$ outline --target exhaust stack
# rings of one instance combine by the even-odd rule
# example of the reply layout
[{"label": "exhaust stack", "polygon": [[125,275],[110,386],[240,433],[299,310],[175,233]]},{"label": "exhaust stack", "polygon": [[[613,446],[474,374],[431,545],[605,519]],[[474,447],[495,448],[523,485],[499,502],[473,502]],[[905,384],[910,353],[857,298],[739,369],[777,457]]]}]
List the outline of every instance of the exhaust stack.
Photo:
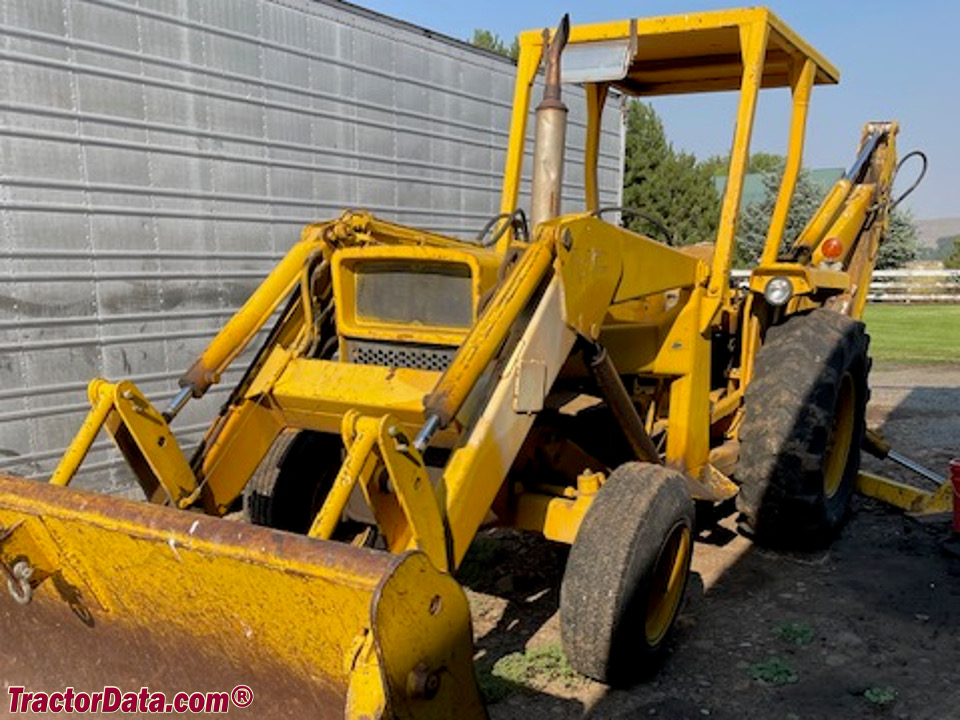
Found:
[{"label": "exhaust stack", "polygon": [[569,38],[569,14],[564,14],[551,42],[548,31],[544,29],[545,57],[545,87],[542,99],[536,110],[536,123],[531,208],[531,218],[533,227],[560,215],[563,171],[563,161],[568,110],[561,99],[561,54]]}]

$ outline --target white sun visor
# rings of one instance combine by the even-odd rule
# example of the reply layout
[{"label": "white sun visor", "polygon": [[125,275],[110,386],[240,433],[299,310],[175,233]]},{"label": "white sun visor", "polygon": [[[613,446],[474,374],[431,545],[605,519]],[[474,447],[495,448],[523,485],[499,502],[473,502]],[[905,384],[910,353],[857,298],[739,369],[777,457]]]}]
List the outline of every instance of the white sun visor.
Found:
[{"label": "white sun visor", "polygon": [[561,54],[561,82],[568,83],[607,82],[621,80],[627,75],[633,54],[633,45],[630,38],[590,42],[568,45]]}]

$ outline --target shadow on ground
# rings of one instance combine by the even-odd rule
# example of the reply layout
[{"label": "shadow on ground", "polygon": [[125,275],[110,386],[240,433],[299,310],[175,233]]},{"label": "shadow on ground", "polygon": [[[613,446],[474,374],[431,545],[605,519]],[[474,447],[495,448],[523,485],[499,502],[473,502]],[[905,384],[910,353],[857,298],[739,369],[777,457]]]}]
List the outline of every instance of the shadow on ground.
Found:
[{"label": "shadow on ground", "polygon": [[[653,679],[626,690],[615,690],[560,672],[546,679],[504,679],[494,670],[502,660],[529,647],[559,647],[557,596],[565,555],[563,548],[535,537],[500,531],[481,534],[459,577],[470,593],[478,648],[478,670],[493,720],[548,718],[618,719],[655,717],[682,720],[698,718],[807,720],[840,718],[938,720],[960,716],[960,559],[943,551],[940,543],[950,534],[947,519],[920,522],[858,495],[843,533],[828,550],[801,554],[764,551],[732,532],[735,518],[730,515],[701,534],[686,602],[661,672]],[[960,388],[927,386],[890,394],[881,381],[868,416],[900,451],[933,465],[960,451],[960,414],[946,410],[960,407]],[[899,472],[884,462],[873,469],[895,475]]]}]

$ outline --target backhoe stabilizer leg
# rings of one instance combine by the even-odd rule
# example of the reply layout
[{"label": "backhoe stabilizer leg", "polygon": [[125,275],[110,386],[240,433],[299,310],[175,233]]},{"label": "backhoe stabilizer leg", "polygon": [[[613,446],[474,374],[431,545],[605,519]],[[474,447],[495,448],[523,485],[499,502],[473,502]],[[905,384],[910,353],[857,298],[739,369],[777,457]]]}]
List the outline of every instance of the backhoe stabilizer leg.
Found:
[{"label": "backhoe stabilizer leg", "polygon": [[857,490],[863,494],[902,509],[912,514],[923,516],[950,512],[953,506],[951,482],[946,478],[893,450],[890,445],[876,430],[866,429],[862,449],[881,460],[889,459],[939,485],[936,490],[926,490],[879,475],[863,471],[859,473],[857,480]]},{"label": "backhoe stabilizer leg", "polygon": [[919,516],[934,515],[951,512],[953,507],[953,489],[951,483],[947,482],[934,491],[928,491],[875,474],[861,471],[857,479],[857,490],[863,494],[902,509],[913,515]]}]

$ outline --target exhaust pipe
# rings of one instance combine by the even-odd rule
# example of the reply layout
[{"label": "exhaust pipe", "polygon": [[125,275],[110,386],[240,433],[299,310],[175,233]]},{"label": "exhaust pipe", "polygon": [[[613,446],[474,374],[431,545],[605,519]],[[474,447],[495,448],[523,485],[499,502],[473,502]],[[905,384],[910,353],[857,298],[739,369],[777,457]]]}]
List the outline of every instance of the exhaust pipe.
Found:
[{"label": "exhaust pipe", "polygon": [[551,42],[548,31],[544,29],[545,57],[545,87],[542,99],[536,110],[536,123],[531,208],[531,221],[534,228],[543,222],[559,216],[561,207],[561,192],[563,173],[563,160],[568,111],[561,99],[561,54],[569,38],[569,14],[564,14]]}]

